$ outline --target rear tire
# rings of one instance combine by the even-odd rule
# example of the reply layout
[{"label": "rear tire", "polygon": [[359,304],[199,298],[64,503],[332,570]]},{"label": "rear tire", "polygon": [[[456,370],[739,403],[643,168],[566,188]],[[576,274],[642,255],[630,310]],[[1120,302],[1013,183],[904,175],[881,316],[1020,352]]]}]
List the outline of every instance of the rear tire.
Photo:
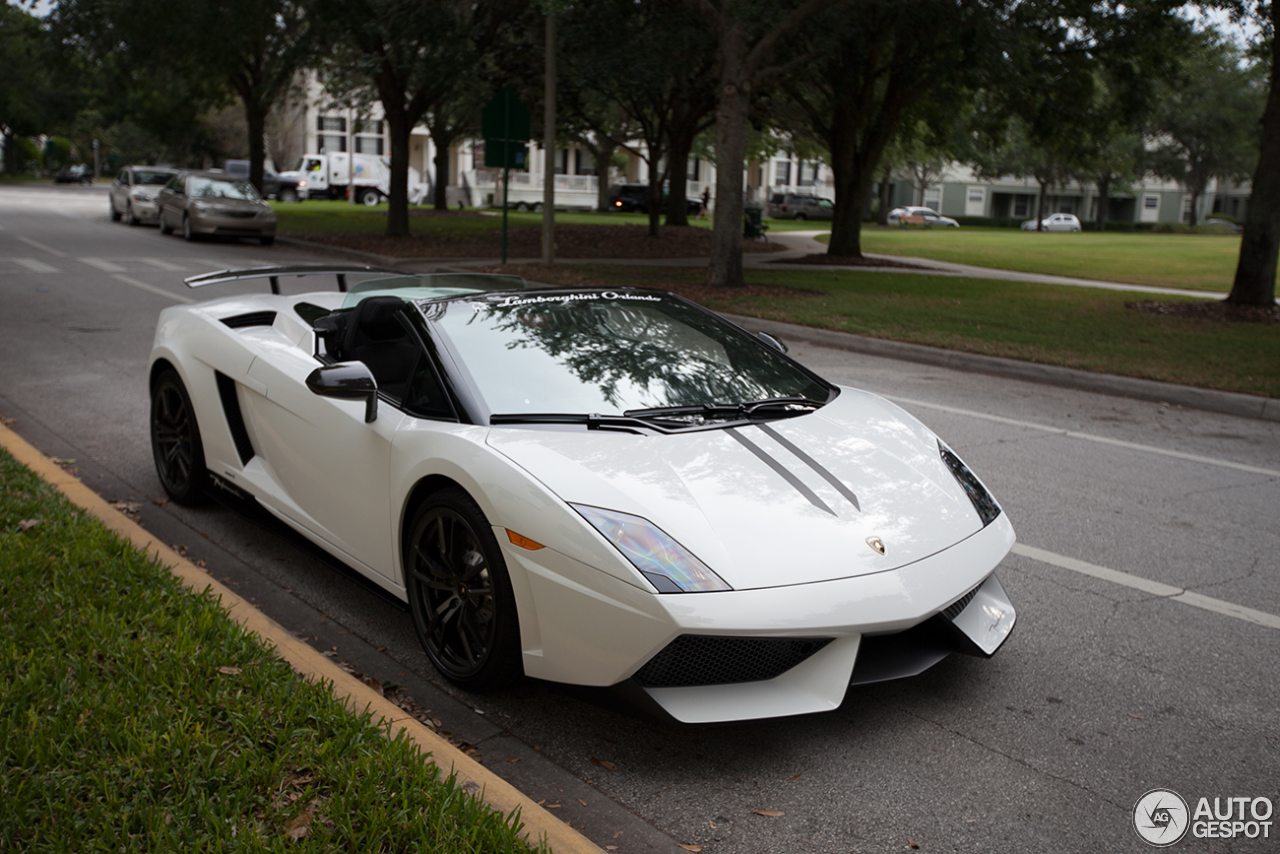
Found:
[{"label": "rear tire", "polygon": [[460,488],[450,487],[432,494],[414,512],[405,544],[405,582],[415,630],[431,662],[448,681],[471,691],[497,690],[515,682],[523,675],[518,617],[507,568],[491,526],[474,500]]},{"label": "rear tire", "polygon": [[158,476],[166,492],[174,502],[183,505],[195,505],[203,501],[209,480],[200,433],[190,398],[180,378],[174,370],[166,369],[157,379],[152,389],[150,425],[153,456]]},{"label": "rear tire", "polygon": [[273,245],[275,239],[273,235],[271,236],[263,236],[259,238],[261,246],[269,246]]},{"label": "rear tire", "polygon": [[378,204],[380,200],[380,195],[377,190],[371,189],[365,189],[358,192],[357,201],[366,206],[374,206]]}]

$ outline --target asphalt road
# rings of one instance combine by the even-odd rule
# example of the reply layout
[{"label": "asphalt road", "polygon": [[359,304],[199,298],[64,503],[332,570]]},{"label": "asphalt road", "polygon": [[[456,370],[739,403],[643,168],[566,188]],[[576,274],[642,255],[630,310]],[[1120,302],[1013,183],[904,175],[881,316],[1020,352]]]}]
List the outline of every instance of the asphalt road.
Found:
[{"label": "asphalt road", "polygon": [[[458,739],[476,748],[489,766],[597,842],[622,852],[679,851],[676,844],[701,845],[705,853],[925,851],[1146,851],[1133,826],[1134,803],[1152,788],[1171,788],[1195,810],[1199,799],[1247,798],[1260,813],[1280,807],[1280,532],[1280,425],[799,345],[791,353],[830,379],[885,394],[937,430],[984,478],[1013,521],[1020,543],[999,574],[1020,615],[1014,636],[991,661],[954,657],[915,679],[851,691],[839,711],[821,715],[720,727],[687,727],[651,720],[610,693],[531,682],[506,693],[480,696],[452,690],[434,675],[417,645],[407,615],[273,522],[215,505],[194,510],[153,503],[163,496],[149,457],[145,372],[156,316],[167,305],[204,297],[183,287],[181,276],[236,265],[320,260],[304,251],[239,243],[194,243],[109,221],[103,188],[0,185],[0,414],[39,449],[63,460],[104,497],[126,503],[161,540],[181,547],[287,627],[361,671],[404,686]],[[1274,839],[1195,839],[1189,833],[1178,851],[1277,851]],[[1270,838],[1280,833],[1280,815],[1268,815]]]}]

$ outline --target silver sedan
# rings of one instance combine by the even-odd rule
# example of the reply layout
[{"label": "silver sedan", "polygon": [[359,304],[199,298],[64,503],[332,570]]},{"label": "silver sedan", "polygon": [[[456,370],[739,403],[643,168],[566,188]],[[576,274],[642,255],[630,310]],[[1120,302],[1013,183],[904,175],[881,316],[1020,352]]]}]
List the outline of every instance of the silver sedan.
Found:
[{"label": "silver sedan", "polygon": [[187,240],[195,240],[202,236],[257,237],[263,246],[274,243],[277,224],[274,212],[268,203],[264,201],[250,182],[219,172],[180,172],[166,184],[159,197],[159,226],[162,233],[169,234],[178,228]]},{"label": "silver sedan", "polygon": [[157,199],[161,188],[177,173],[175,169],[164,167],[138,166],[126,166],[119,171],[113,180],[109,190],[110,219],[117,222],[124,218],[131,226],[156,220],[158,215]]}]

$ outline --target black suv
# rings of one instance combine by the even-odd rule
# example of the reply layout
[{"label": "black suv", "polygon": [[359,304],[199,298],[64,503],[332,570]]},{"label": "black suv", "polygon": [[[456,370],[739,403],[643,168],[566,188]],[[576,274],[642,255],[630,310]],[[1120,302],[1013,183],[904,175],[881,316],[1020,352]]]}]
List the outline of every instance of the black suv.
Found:
[{"label": "black suv", "polygon": [[[609,189],[609,204],[608,209],[613,211],[648,213],[648,185],[639,183],[622,184],[614,185]],[[701,202],[696,199],[687,199],[687,212],[691,214],[697,214],[701,208]]]}]

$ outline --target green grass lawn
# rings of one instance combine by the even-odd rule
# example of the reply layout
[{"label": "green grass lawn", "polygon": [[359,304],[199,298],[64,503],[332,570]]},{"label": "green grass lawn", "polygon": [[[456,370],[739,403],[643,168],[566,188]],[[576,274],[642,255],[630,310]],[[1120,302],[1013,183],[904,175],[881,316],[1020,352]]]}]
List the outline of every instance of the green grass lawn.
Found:
[{"label": "green grass lawn", "polygon": [[324,685],[310,683],[229,619],[210,596],[193,594],[161,566],[75,507],[5,452],[0,451],[0,730],[0,850],[33,852],[144,851],[337,851],[528,852],[517,833],[518,820],[494,812],[448,779],[403,736],[392,740],[366,716],[351,715]]},{"label": "green grass lawn", "polygon": [[1239,235],[1128,233],[1117,232],[1039,233],[1010,229],[964,227],[957,229],[909,229],[866,226],[862,233],[862,247],[865,252],[926,258],[985,267],[1116,282],[1228,293],[1239,256]]},{"label": "green grass lawn", "polygon": [[[300,203],[271,203],[276,213],[279,233],[342,233],[381,234],[385,232],[387,204],[368,207],[337,201],[308,201]],[[410,233],[444,238],[472,236],[501,228],[501,210],[483,209],[484,216],[410,216]],[[606,212],[575,212],[557,211],[555,220],[559,225],[648,225],[648,216],[636,213]],[[508,210],[509,228],[542,226],[542,212],[519,212]],[[815,224],[769,220],[770,230],[777,231],[813,229]],[[712,228],[712,220],[697,220],[691,217],[689,225],[701,228]],[[430,211],[426,206],[419,208],[410,207],[411,211]],[[465,213],[475,214],[477,209],[468,209]]]},{"label": "green grass lawn", "polygon": [[943,348],[1263,396],[1280,397],[1280,325],[1215,322],[1154,315],[1127,309],[1125,303],[1152,299],[1151,295],[1005,281],[862,271],[747,271],[748,284],[794,289],[768,296],[702,288],[703,269],[638,267],[618,265],[564,266],[549,271],[537,264],[511,270],[532,279],[586,285],[616,286],[629,285],[684,291],[708,307],[722,311]]}]

